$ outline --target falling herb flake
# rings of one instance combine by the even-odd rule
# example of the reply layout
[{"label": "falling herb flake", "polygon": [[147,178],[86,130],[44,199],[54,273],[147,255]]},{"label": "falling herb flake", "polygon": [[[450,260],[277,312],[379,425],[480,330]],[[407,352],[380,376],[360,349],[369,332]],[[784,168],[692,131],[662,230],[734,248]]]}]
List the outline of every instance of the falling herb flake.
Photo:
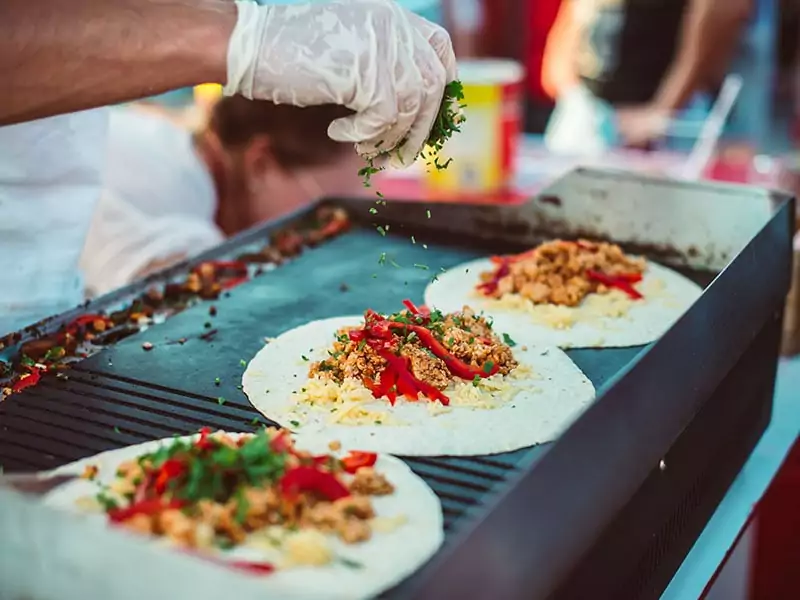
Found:
[{"label": "falling herb flake", "polygon": [[363,564],[359,562],[350,559],[339,557],[340,564],[349,568],[355,569],[359,569],[363,568]]},{"label": "falling herb flake", "polygon": [[299,421],[295,420],[291,420],[290,423],[292,426],[296,428],[300,426],[300,425]]},{"label": "falling herb flake", "polygon": [[381,226],[377,226],[376,229],[381,236],[386,236],[386,230]]},{"label": "falling herb flake", "polygon": [[121,433],[120,429],[116,426],[114,426],[113,429],[115,433],[119,434]]},{"label": "falling herb flake", "polygon": [[516,346],[516,342],[507,334],[503,332],[502,336],[504,343],[510,347],[512,347]]},{"label": "falling herb flake", "polygon": [[223,405],[226,403],[226,399],[225,398],[220,396],[220,397],[217,398],[217,401],[219,405]]},{"label": "falling herb flake", "polygon": [[384,252],[382,252],[379,257],[378,262],[379,265],[381,265],[385,264],[386,260],[386,253]]},{"label": "falling herb flake", "polygon": [[303,355],[301,355],[301,359],[304,361],[309,361],[309,358],[307,356]]},{"label": "falling herb flake", "polygon": [[431,217],[431,212],[430,210],[426,210],[426,215],[429,220]]},{"label": "falling herb flake", "polygon": [[245,367],[247,366],[247,362],[245,360],[241,359],[240,360],[240,366]]},{"label": "falling herb flake", "polygon": [[413,235],[410,237],[412,244],[416,244],[416,240],[414,235]]},{"label": "falling herb flake", "polygon": [[221,384],[221,381],[219,377],[216,377],[214,381],[214,383],[217,387],[218,386]]},{"label": "falling herb flake", "polygon": [[369,210],[370,214],[377,214],[377,209],[373,207],[370,207]]},{"label": "falling herb flake", "polygon": [[[444,144],[454,133],[459,132],[464,119],[463,111],[464,105],[463,84],[456,79],[446,85],[437,115],[424,145],[436,154],[443,148]],[[358,175],[362,178],[364,187],[372,187],[372,177],[384,169],[383,165],[376,165],[376,161],[398,151],[407,140],[402,139],[393,149],[384,148],[382,140],[375,144],[375,154],[366,158],[366,164],[358,171]],[[427,161],[428,166],[432,166],[438,170],[447,169],[452,159],[440,162],[438,157],[434,156],[432,161],[428,158],[424,150],[419,153],[418,157]],[[379,198],[384,196],[377,191]]]},{"label": "falling herb flake", "polygon": [[254,417],[251,421],[251,425],[256,425],[260,424],[260,422],[259,417]]}]

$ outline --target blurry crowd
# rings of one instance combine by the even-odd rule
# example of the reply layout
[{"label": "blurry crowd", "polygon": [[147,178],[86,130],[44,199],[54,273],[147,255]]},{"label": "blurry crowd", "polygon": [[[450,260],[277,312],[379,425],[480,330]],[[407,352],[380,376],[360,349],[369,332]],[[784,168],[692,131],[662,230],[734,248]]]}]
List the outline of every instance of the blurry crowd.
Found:
[{"label": "blurry crowd", "polygon": [[[398,0],[414,11],[449,28],[458,57],[494,56],[518,60],[526,69],[526,130],[541,135],[552,152],[571,153],[601,152],[610,146],[654,148],[682,122],[702,122],[718,99],[725,77],[742,62],[756,55],[791,72],[797,66],[797,4],[747,0]],[[297,209],[323,195],[351,193],[359,187],[358,160],[351,148],[331,141],[326,134],[327,124],[339,114],[332,107],[296,108],[233,97],[217,101],[189,126],[175,121],[173,113],[136,105],[116,108],[111,123],[111,141],[107,182],[89,234],[82,264],[90,293],[99,294],[209,247],[246,228]],[[752,117],[752,111],[768,112],[767,106],[751,106],[770,96],[762,82],[772,83],[761,62],[753,70],[762,80],[745,80],[742,95],[752,105],[738,108]],[[765,19],[772,24],[765,46],[762,23]]]}]

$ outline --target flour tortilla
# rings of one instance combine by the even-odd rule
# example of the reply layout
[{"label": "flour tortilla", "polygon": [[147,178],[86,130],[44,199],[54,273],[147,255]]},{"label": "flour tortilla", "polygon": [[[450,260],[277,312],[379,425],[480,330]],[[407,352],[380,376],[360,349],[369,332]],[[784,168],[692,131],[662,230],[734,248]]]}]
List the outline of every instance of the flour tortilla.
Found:
[{"label": "flour tortilla", "polygon": [[[480,281],[480,273],[492,270],[495,265],[488,259],[479,259],[455,267],[440,275],[437,280],[429,284],[425,292],[425,305],[446,312],[457,310],[466,305],[491,317],[496,330],[514,332],[515,340],[532,344],[551,345],[563,348],[592,348],[637,346],[647,344],[660,338],[671,326],[701,295],[703,288],[671,269],[649,261],[642,281],[635,286],[645,297],[641,300],[628,300],[623,292],[615,291],[608,295],[593,294],[576,308],[560,307],[561,311],[569,311],[577,318],[571,327],[559,329],[543,321],[543,315],[553,307],[531,307],[532,313],[525,309],[499,306],[497,301],[480,295],[474,288]],[[590,308],[613,298],[631,307],[623,316],[600,316]]]},{"label": "flour tortilla", "polygon": [[[359,544],[349,545],[329,536],[330,546],[337,557],[361,563],[362,569],[335,562],[322,567],[295,567],[262,577],[265,597],[296,600],[301,599],[355,599],[375,597],[410,576],[437,552],[444,540],[442,511],[439,499],[424,481],[416,475],[400,460],[390,456],[380,455],[375,467],[396,487],[393,495],[371,497],[377,516],[391,518],[404,515],[407,521],[388,533],[374,532],[370,541]],[[167,439],[105,452],[58,469],[55,473],[82,473],[87,465],[96,465],[100,468],[97,480],[107,484],[113,480],[117,467],[123,462],[155,450],[161,445],[173,441]],[[83,512],[76,504],[77,500],[97,493],[96,483],[78,480],[64,485],[47,495],[43,501],[49,505],[79,513]],[[217,556],[225,560],[266,560],[265,552],[259,548],[240,548]],[[89,526],[108,527],[107,518],[102,513],[86,515]],[[308,449],[298,443],[297,448]]]},{"label": "flour tortilla", "polygon": [[318,446],[326,439],[337,439],[351,447],[406,456],[469,456],[506,452],[554,440],[595,398],[594,386],[569,358],[557,348],[513,347],[517,361],[534,371],[517,379],[507,378],[517,391],[514,397],[497,408],[476,408],[452,404],[449,412],[435,414],[444,407],[425,399],[413,403],[400,398],[393,408],[386,399],[372,399],[361,406],[371,411],[385,413],[391,417],[378,424],[371,423],[362,425],[331,423],[331,414],[326,410],[299,403],[292,397],[307,384],[310,363],[326,357],[339,328],[363,324],[363,316],[331,318],[312,322],[284,333],[261,350],[248,365],[243,377],[243,389],[255,407],[266,416],[295,431],[299,439]]}]

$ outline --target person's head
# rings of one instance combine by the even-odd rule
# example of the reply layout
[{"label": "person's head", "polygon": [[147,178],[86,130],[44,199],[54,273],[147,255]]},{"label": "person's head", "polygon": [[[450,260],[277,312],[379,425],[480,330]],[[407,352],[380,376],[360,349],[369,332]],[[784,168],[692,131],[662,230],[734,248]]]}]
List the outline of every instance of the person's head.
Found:
[{"label": "person's head", "polygon": [[224,231],[230,234],[264,220],[292,211],[323,195],[348,195],[360,186],[358,171],[363,165],[352,145],[335,142],[327,136],[327,127],[333,119],[349,114],[346,109],[332,105],[302,108],[263,101],[252,101],[239,96],[222,98],[212,109],[207,130],[200,139],[201,148],[214,177],[219,197],[218,222]]}]

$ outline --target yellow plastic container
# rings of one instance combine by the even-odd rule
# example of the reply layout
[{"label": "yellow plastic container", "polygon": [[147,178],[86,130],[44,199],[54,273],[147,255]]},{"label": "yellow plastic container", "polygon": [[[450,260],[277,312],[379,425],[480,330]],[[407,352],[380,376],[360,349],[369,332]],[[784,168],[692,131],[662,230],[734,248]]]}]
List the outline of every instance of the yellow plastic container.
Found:
[{"label": "yellow plastic container", "polygon": [[193,93],[195,106],[201,110],[204,114],[208,114],[209,111],[222,95],[222,86],[218,84],[201,84],[193,87]]},{"label": "yellow plastic container", "polygon": [[446,170],[425,165],[424,185],[430,192],[447,194],[458,193],[478,194],[495,192],[506,188],[513,177],[522,119],[522,87],[525,69],[515,61],[492,59],[477,59],[459,62],[459,77],[463,85],[466,120],[460,132],[454,135],[445,145],[438,157],[440,164],[452,158]]}]

